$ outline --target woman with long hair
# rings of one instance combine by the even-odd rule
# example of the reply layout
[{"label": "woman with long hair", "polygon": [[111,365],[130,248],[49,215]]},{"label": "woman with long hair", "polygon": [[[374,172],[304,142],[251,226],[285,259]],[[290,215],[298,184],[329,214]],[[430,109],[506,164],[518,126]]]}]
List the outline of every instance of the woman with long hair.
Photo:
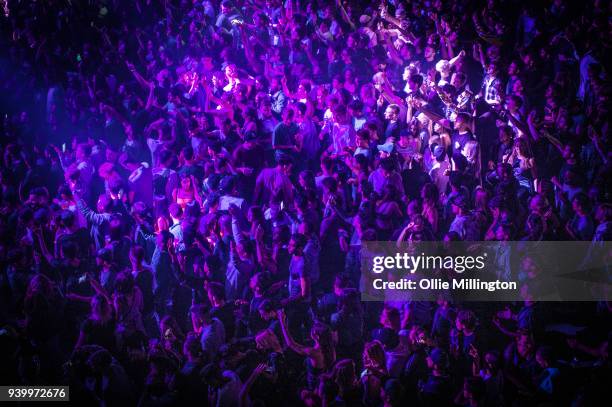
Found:
[{"label": "woman with long hair", "polygon": [[361,404],[362,393],[362,389],[358,378],[357,378],[355,362],[351,359],[346,358],[339,361],[334,366],[331,374],[339,390],[338,398],[348,405],[357,405]]},{"label": "woman with long hair", "polygon": [[284,339],[288,347],[298,354],[306,357],[307,385],[310,390],[314,389],[318,382],[318,376],[330,369],[335,361],[336,356],[331,329],[326,325],[318,321],[314,323],[311,329],[310,336],[315,345],[309,347],[296,343],[291,334],[287,322],[287,318],[284,310],[278,310],[277,313]]},{"label": "woman with long hair", "polygon": [[75,346],[75,349],[85,345],[98,345],[103,347],[112,353],[116,351],[115,330],[115,321],[114,312],[112,306],[104,295],[95,294],[90,301],[90,308],[91,306],[90,316],[82,323],[78,340]]},{"label": "woman with long hair", "polygon": [[193,176],[183,172],[180,176],[180,186],[174,189],[172,193],[173,201],[179,205],[184,210],[190,202],[196,201],[202,206],[202,201],[196,186],[195,180]]},{"label": "woman with long hair", "polygon": [[428,222],[431,227],[432,232],[437,236],[439,229],[439,192],[437,186],[432,183],[427,183],[421,188],[422,208],[422,215]]},{"label": "woman with long hair", "polygon": [[176,319],[170,315],[166,315],[161,320],[159,324],[160,336],[160,346],[166,351],[171,353],[179,360],[181,360],[181,349],[185,336]]},{"label": "woman with long hair", "polygon": [[519,183],[519,198],[526,197],[525,193],[530,194],[534,191],[534,185],[537,175],[535,169],[535,164],[532,152],[528,141],[524,138],[517,138],[511,154],[508,159],[513,168],[515,177]]},{"label": "woman with long hair", "polygon": [[361,304],[359,291],[347,288],[343,290],[338,303],[338,311],[331,315],[331,325],[333,330],[337,337],[337,349],[338,357],[349,358],[358,353],[362,346],[363,324],[363,312]]},{"label": "woman with long hair", "polygon": [[402,218],[403,212],[399,204],[399,194],[397,188],[392,184],[385,185],[382,198],[378,202],[376,209],[376,225],[382,241],[390,238],[397,225],[398,220]]},{"label": "woman with long hair", "polygon": [[380,403],[380,399],[381,389],[388,375],[386,364],[386,356],[383,345],[380,341],[376,340],[366,343],[363,352],[363,359],[364,369],[361,374],[361,380],[364,388],[363,401],[365,405],[376,405]]}]

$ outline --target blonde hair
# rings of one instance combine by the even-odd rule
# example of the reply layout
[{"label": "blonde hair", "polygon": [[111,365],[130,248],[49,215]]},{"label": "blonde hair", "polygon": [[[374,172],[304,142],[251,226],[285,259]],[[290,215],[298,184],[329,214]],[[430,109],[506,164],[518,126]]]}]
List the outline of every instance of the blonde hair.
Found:
[{"label": "blonde hair", "polygon": [[469,140],[471,141],[466,142],[462,150],[463,155],[464,155],[469,163],[473,164],[477,161],[478,157],[479,150],[479,146],[478,142],[474,140]]},{"label": "blonde hair", "polygon": [[435,66],[436,71],[442,73],[444,72],[445,73],[449,72],[451,68],[451,65],[449,61],[444,59],[438,61]]}]

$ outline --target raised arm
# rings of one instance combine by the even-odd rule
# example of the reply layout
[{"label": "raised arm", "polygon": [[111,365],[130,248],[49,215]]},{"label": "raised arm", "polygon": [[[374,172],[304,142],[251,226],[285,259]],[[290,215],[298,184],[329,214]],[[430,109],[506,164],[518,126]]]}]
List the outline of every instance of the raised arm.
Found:
[{"label": "raised arm", "polygon": [[245,239],[242,231],[240,227],[239,221],[240,209],[234,204],[230,204],[229,209],[232,219],[231,223],[232,227],[232,232],[234,240],[237,244],[243,244]]},{"label": "raised arm", "polygon": [[309,356],[310,353],[308,348],[295,342],[289,331],[287,324],[287,318],[284,310],[280,309],[277,313],[284,339],[288,347],[300,355],[305,356]]},{"label": "raised arm", "polygon": [[134,65],[126,60],[126,65],[137,81],[144,89],[148,89],[151,87],[151,83],[138,73]]},{"label": "raised arm", "polygon": [[348,14],[344,8],[342,3],[341,0],[336,0],[336,3],[339,9],[340,9],[340,13],[343,19],[351,28],[351,30],[355,30],[356,28],[355,24],[353,22],[348,15]]},{"label": "raised arm", "polygon": [[528,135],[529,134],[534,141],[538,141],[541,137],[541,136],[538,129],[535,124],[535,120],[536,114],[535,110],[532,110],[529,114],[527,118],[527,126],[529,131]]},{"label": "raised arm", "polygon": [[286,76],[283,76],[281,79],[282,89],[283,93],[290,99],[294,99],[296,98],[294,94],[289,89],[287,85],[287,80]]},{"label": "raised arm", "polygon": [[86,220],[92,224],[97,225],[101,225],[106,221],[108,217],[103,214],[98,213],[93,210],[86,204],[84,200],[77,195],[75,191],[73,191],[73,195],[76,201],[77,207]]},{"label": "raised arm", "polygon": [[391,35],[390,35],[388,30],[386,30],[381,33],[383,35],[385,42],[385,48],[386,48],[391,59],[396,63],[401,64],[403,63],[402,59],[397,51],[397,50],[391,39]]},{"label": "raised arm", "polygon": [[278,270],[278,267],[272,256],[269,249],[265,247],[263,239],[264,235],[264,228],[260,225],[257,227],[255,240],[257,259],[258,263],[264,268],[262,269],[269,270],[273,274],[277,274]]},{"label": "raised arm", "polygon": [[39,228],[35,230],[35,235],[38,241],[41,252],[41,253],[48,263],[51,263],[54,258],[54,257],[50,252],[47,246],[44,238],[42,234],[42,229]]},{"label": "raised arm", "polygon": [[564,146],[561,142],[561,141],[556,138],[546,131],[545,131],[541,133],[543,134],[543,136],[548,140],[562,153],[563,153]]},{"label": "raised arm", "polygon": [[268,366],[262,363],[257,365],[251,374],[245,382],[242,387],[240,393],[240,398],[239,407],[249,407],[247,399],[249,393],[252,386],[256,380],[266,368]]},{"label": "raised arm", "polygon": [[108,293],[96,279],[89,273],[86,275],[91,286],[97,294],[102,295],[107,300],[109,304],[113,304],[113,302],[111,298]]}]

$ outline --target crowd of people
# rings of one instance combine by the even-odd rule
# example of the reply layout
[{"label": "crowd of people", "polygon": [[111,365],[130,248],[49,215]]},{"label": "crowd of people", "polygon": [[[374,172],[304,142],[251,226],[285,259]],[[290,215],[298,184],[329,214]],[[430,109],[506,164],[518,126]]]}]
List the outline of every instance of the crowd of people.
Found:
[{"label": "crowd of people", "polygon": [[[526,295],[521,303],[487,303],[450,301],[362,302],[360,292],[360,250],[363,241],[612,241],[612,156],[609,149],[610,3],[603,1],[519,0],[386,0],[372,3],[347,0],[144,0],[30,1],[6,0],[0,12],[0,108],[2,123],[0,178],[0,375],[2,385],[70,385],[70,400],[94,405],[329,406],[471,406],[600,405],[609,398],[611,303],[541,303]],[[520,279],[525,285],[547,271],[536,255],[523,257]]]}]

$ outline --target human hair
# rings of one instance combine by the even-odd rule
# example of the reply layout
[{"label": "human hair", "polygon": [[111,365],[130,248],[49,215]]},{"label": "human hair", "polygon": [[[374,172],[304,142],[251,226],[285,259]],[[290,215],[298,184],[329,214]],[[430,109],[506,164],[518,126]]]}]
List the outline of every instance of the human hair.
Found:
[{"label": "human hair", "polygon": [[216,282],[209,282],[207,288],[207,294],[217,300],[225,300],[225,287],[222,283]]},{"label": "human hair", "polygon": [[399,115],[400,111],[400,109],[398,105],[396,104],[391,104],[387,107],[389,108],[397,115]]},{"label": "human hair", "polygon": [[206,319],[209,315],[210,308],[203,304],[193,304],[190,309],[190,313],[200,320]]},{"label": "human hair", "polygon": [[332,366],[335,360],[336,355],[333,341],[331,329],[326,325],[322,322],[316,321],[313,326],[311,330],[311,336],[314,341],[318,344],[323,356],[326,369]]},{"label": "human hair", "polygon": [[363,353],[364,364],[366,368],[372,369],[377,372],[386,373],[386,357],[383,344],[379,340],[375,340],[365,344],[364,348]]},{"label": "human hair", "polygon": [[183,211],[180,205],[176,203],[171,203],[173,204],[170,204],[168,209],[170,216],[171,216],[176,219],[180,219],[183,215]]},{"label": "human hair", "polygon": [[387,158],[383,158],[380,162],[380,167],[384,170],[388,172],[391,172],[395,170],[395,161],[390,157],[385,157]]},{"label": "human hair", "polygon": [[351,359],[346,358],[339,361],[335,364],[332,370],[332,374],[333,378],[338,386],[341,395],[348,390],[354,388],[357,382],[355,362]]},{"label": "human hair", "polygon": [[297,110],[300,114],[301,116],[305,115],[307,111],[307,107],[305,103],[299,102],[298,102],[294,104],[295,110]]},{"label": "human hair", "polygon": [[456,118],[457,120],[461,119],[465,124],[469,125],[471,122],[471,117],[468,113],[464,112],[459,112],[461,113],[458,113]]},{"label": "human hair", "polygon": [[518,138],[515,142],[519,153],[525,157],[530,158],[532,157],[531,150],[530,150],[528,142],[523,138]]},{"label": "human hair", "polygon": [[76,219],[76,217],[75,213],[69,210],[63,210],[60,215],[60,219],[63,226],[67,228],[71,228],[74,224]]},{"label": "human hair", "polygon": [[187,336],[183,345],[183,353],[190,355],[192,357],[200,357],[202,354],[202,347],[200,342],[200,338],[194,333],[190,332]]},{"label": "human hair", "polygon": [[386,306],[383,308],[382,315],[389,323],[389,324],[395,328],[399,328],[400,326],[401,321],[401,317],[400,313],[398,309],[392,306]]},{"label": "human hair", "polygon": [[160,230],[158,237],[158,241],[161,245],[165,245],[167,244],[169,240],[174,239],[174,236],[170,232],[166,230],[162,230],[161,232]]},{"label": "human hair", "polygon": [[[180,326],[177,320],[171,315],[165,315],[160,321],[160,328],[165,327],[171,330],[173,335],[179,340],[182,340],[184,336],[183,331]],[[161,332],[162,337],[165,337],[166,332]]]},{"label": "human hair", "polygon": [[424,201],[425,202],[433,204],[437,204],[439,200],[439,193],[438,189],[436,185],[432,183],[426,183],[422,188],[422,197]]},{"label": "human hair", "polygon": [[361,100],[357,99],[355,99],[348,104],[348,108],[355,111],[361,111],[363,108],[363,103]]},{"label": "human hair", "polygon": [[423,83],[423,76],[420,74],[411,74],[409,78],[409,81],[414,83],[420,87]]},{"label": "human hair", "polygon": [[359,291],[353,288],[344,288],[338,302],[338,308],[342,313],[350,315],[356,315],[361,316],[362,311],[360,295]]},{"label": "human hair", "polygon": [[474,330],[477,324],[477,320],[476,316],[473,311],[469,310],[460,310],[457,315],[457,319],[461,324],[462,325],[469,330]]},{"label": "human hair", "polygon": [[604,222],[608,222],[612,221],[612,204],[606,203],[601,203],[597,208],[597,210],[602,216]]}]

